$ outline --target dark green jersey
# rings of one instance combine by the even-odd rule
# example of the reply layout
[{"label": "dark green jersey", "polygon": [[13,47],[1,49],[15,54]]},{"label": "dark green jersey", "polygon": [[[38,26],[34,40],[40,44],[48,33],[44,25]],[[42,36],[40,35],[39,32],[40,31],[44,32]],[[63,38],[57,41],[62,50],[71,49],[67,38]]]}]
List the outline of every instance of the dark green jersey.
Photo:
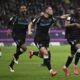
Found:
[{"label": "dark green jersey", "polygon": [[53,23],[54,24],[56,22],[55,18],[51,16],[52,17],[46,18],[44,16],[40,16],[40,17],[34,19],[33,22],[34,24],[35,22],[37,26],[36,29],[36,34],[40,34],[38,35],[42,34],[46,34],[47,35],[49,30]]},{"label": "dark green jersey", "polygon": [[28,24],[29,20],[27,16],[24,17],[20,16],[14,16],[16,17],[11,17],[9,22],[9,26],[11,26],[12,32],[12,33],[20,36],[24,35],[25,37],[28,26]]}]

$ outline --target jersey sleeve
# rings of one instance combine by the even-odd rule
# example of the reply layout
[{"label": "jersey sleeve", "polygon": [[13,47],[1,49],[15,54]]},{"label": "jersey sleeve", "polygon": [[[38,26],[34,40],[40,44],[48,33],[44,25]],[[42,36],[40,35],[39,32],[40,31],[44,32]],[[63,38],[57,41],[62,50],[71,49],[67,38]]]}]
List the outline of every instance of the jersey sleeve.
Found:
[{"label": "jersey sleeve", "polygon": [[73,15],[71,15],[67,17],[67,21],[70,21],[68,22],[73,23],[74,22]]},{"label": "jersey sleeve", "polygon": [[57,19],[53,17],[52,18],[52,23],[55,24],[57,23]]},{"label": "jersey sleeve", "polygon": [[37,17],[33,19],[32,22],[33,24],[37,24],[40,20],[40,17]]},{"label": "jersey sleeve", "polygon": [[67,21],[71,21],[71,16],[69,16],[68,18],[67,16]]},{"label": "jersey sleeve", "polygon": [[10,17],[8,22],[7,27],[8,29],[12,29],[13,24],[15,19],[17,18],[15,17]]}]

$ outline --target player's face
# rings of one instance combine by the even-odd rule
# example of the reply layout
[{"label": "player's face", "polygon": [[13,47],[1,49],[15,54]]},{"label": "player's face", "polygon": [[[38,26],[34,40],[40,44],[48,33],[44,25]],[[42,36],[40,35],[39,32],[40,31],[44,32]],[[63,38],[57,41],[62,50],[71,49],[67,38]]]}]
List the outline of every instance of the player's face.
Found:
[{"label": "player's face", "polygon": [[52,7],[48,7],[45,12],[49,15],[53,15],[53,11]]},{"label": "player's face", "polygon": [[25,15],[26,15],[27,11],[27,7],[23,5],[23,6],[20,7],[20,13],[21,13]]}]

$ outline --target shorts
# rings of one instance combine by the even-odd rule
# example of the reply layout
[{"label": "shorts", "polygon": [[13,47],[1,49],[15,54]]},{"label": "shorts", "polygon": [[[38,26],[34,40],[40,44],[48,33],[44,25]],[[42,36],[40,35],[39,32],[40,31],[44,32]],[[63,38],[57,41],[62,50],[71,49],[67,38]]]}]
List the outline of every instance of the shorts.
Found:
[{"label": "shorts", "polygon": [[39,49],[42,47],[48,48],[49,47],[50,37],[48,36],[42,36],[38,35],[40,36],[35,36],[34,41],[36,45],[38,48]]}]

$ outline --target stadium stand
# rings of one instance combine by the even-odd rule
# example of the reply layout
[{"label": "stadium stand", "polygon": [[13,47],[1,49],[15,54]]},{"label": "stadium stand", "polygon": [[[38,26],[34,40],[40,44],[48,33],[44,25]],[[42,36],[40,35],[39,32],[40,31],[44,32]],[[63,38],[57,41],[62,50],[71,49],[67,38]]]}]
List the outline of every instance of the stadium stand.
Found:
[{"label": "stadium stand", "polygon": [[[43,9],[44,5],[48,5],[48,4],[52,5],[55,11],[55,12],[54,16],[58,16],[68,13],[73,13],[73,8],[74,10],[73,4],[74,4],[76,8],[80,3],[80,0],[49,0],[49,3],[48,0],[0,0],[0,42],[5,42],[3,43],[8,42],[13,42],[13,39],[12,41],[11,36],[9,37],[5,36],[7,35],[5,34],[7,25],[6,25],[9,18],[10,17],[14,15],[16,15],[16,14],[18,10],[17,10],[19,5],[22,3],[26,3],[28,6],[29,11],[28,13],[30,17],[31,18],[35,18],[33,17],[39,15],[42,10],[42,7]],[[59,20],[59,21],[61,25],[62,26],[58,28],[58,27],[51,28],[50,33],[54,33],[55,34],[51,34],[51,42],[55,41],[63,43],[66,43],[66,40],[64,38],[65,35],[63,25],[64,27],[64,20]],[[27,41],[32,42],[33,40],[34,39],[29,39],[28,37]]]}]

